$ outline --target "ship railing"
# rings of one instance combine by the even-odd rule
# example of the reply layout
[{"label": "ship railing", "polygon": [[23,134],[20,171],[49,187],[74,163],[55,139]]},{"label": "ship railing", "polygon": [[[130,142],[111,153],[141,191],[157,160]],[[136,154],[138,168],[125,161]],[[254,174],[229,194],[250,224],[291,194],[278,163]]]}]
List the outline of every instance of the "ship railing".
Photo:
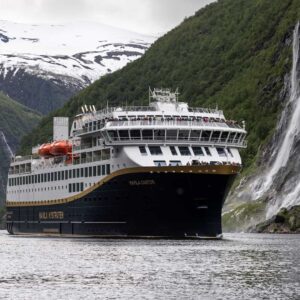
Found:
[{"label": "ship railing", "polygon": [[136,126],[134,127],[147,126],[173,126],[177,127],[184,126],[189,126],[210,127],[214,127],[235,128],[244,129],[237,123],[227,121],[221,122],[217,122],[198,120],[192,120],[194,121],[186,120],[153,120],[145,119],[143,120],[128,120],[108,121],[106,125],[110,127],[115,127],[113,126],[119,127]]},{"label": "ship railing", "polygon": [[166,138],[162,136],[160,137],[154,137],[150,136],[148,137],[139,137],[133,138],[123,137],[125,138],[120,137],[110,138],[108,144],[118,145],[143,144],[184,144],[219,145],[226,145],[234,147],[245,148],[247,147],[247,140],[234,139],[202,138],[185,137],[171,138],[173,137]]}]

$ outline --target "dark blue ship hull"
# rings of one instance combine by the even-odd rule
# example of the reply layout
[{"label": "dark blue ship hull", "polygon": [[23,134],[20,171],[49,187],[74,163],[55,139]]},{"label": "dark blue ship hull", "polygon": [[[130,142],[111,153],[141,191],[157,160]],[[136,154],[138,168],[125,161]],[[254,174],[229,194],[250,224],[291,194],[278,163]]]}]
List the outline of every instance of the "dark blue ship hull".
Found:
[{"label": "dark blue ship hull", "polygon": [[221,217],[222,206],[229,188],[239,168],[235,166],[194,166],[192,167],[172,167],[140,168],[138,172],[134,170],[112,173],[110,177],[99,185],[95,186],[91,191],[83,193],[76,198],[60,203],[52,203],[45,205],[26,203],[21,205],[8,203],[7,208],[7,231],[12,234],[45,234],[111,237],[155,237],[174,238],[197,237],[218,237],[222,234]]}]

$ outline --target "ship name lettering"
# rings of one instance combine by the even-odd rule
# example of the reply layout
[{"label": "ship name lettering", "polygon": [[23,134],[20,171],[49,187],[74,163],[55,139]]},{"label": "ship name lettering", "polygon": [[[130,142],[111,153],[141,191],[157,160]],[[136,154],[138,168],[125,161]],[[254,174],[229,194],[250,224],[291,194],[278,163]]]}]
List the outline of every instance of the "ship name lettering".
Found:
[{"label": "ship name lettering", "polygon": [[150,180],[131,180],[129,181],[129,185],[133,186],[146,185],[155,185],[155,181],[152,179],[148,179]]},{"label": "ship name lettering", "polygon": [[49,211],[47,212],[39,212],[39,219],[45,220],[50,219],[63,219],[64,217],[64,212],[62,211]]}]

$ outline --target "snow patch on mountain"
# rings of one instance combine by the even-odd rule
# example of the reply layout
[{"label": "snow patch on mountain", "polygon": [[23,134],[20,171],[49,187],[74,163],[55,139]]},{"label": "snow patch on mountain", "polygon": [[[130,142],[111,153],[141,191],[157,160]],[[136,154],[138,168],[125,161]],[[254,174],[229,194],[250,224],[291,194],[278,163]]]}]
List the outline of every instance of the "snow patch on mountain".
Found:
[{"label": "snow patch on mountain", "polygon": [[6,21],[0,21],[0,79],[4,80],[8,74],[15,76],[21,69],[30,74],[47,79],[54,79],[58,75],[68,81],[70,77],[81,81],[82,85],[86,86],[100,77],[108,73],[113,72],[123,67],[128,63],[142,56],[156,38],[101,24],[84,22],[51,25],[45,24],[23,24]]}]

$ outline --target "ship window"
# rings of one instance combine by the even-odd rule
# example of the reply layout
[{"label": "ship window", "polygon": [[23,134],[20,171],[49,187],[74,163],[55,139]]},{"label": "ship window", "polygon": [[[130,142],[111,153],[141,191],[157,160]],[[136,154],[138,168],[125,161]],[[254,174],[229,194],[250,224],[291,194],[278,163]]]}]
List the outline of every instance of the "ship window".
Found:
[{"label": "ship window", "polygon": [[211,153],[209,147],[204,147],[205,151],[208,156],[211,156]]},{"label": "ship window", "polygon": [[102,165],[102,175],[105,175],[105,165]]},{"label": "ship window", "polygon": [[164,140],[165,138],[165,130],[154,130],[154,139],[157,140]]},{"label": "ship window", "polygon": [[141,134],[140,130],[131,130],[130,133],[131,139],[137,140],[135,139],[141,139]]},{"label": "ship window", "polygon": [[226,153],[224,148],[220,147],[217,147],[216,149],[219,155],[219,156],[224,157],[226,157]]},{"label": "ship window", "polygon": [[96,171],[96,166],[93,166],[93,176],[94,176],[98,175],[96,173],[97,169]]},{"label": "ship window", "polygon": [[160,161],[154,161],[155,166],[166,166],[166,162],[162,160],[158,160]]},{"label": "ship window", "polygon": [[153,130],[142,130],[142,135],[143,139],[150,140],[154,139],[153,138]]},{"label": "ship window", "polygon": [[49,183],[50,181],[51,177],[50,179],[51,175],[50,173],[46,173],[42,175],[44,176],[44,182],[48,181]]},{"label": "ship window", "polygon": [[121,140],[126,140],[130,137],[129,136],[128,130],[119,130],[120,141]]},{"label": "ship window", "polygon": [[181,155],[186,156],[191,155],[189,148],[185,146],[182,146],[178,147],[181,154]]},{"label": "ship window", "polygon": [[110,149],[106,149],[102,150],[102,160],[106,160],[110,159]]},{"label": "ship window", "polygon": [[64,179],[65,172],[63,170],[61,173],[61,180],[65,180]]},{"label": "ship window", "polygon": [[29,184],[31,184],[31,176],[27,176],[29,177]]},{"label": "ship window", "polygon": [[175,161],[170,161],[169,164],[171,166],[181,166],[182,165],[181,161],[177,161],[173,160]]},{"label": "ship window", "polygon": [[72,173],[74,179],[75,177],[76,179],[76,170],[74,168],[72,172],[73,174]]},{"label": "ship window", "polygon": [[228,142],[231,143],[233,142],[233,139],[235,135],[235,132],[231,132],[228,139]]},{"label": "ship window", "polygon": [[79,168],[75,170],[78,170],[76,171],[77,173],[77,178],[81,177],[80,176],[80,169]]},{"label": "ship window", "polygon": [[26,185],[27,185],[29,180],[27,175],[26,177]]},{"label": "ship window", "polygon": [[204,141],[208,141],[210,137],[211,132],[209,131],[203,131],[202,134],[201,140]]},{"label": "ship window", "polygon": [[63,171],[65,172],[65,178],[67,181],[68,177],[68,170]]},{"label": "ship window", "polygon": [[176,140],[177,138],[177,130],[167,130],[167,140]]},{"label": "ship window", "polygon": [[227,148],[227,150],[230,156],[233,157],[233,154],[230,148]]},{"label": "ship window", "polygon": [[81,178],[82,177],[84,177],[84,169],[82,167],[80,170],[81,175],[80,173]]},{"label": "ship window", "polygon": [[80,191],[83,191],[84,187],[83,189],[83,182],[81,182],[80,185]]},{"label": "ship window", "polygon": [[197,147],[196,146],[192,147],[192,149],[194,153],[195,156],[200,156],[198,155],[203,156],[204,156],[204,153],[201,147]]},{"label": "ship window", "polygon": [[92,177],[92,167],[89,167],[89,177]]},{"label": "ship window", "polygon": [[97,166],[97,176],[101,176],[101,166],[99,166],[101,165]]},{"label": "ship window", "polygon": [[69,178],[72,179],[72,170],[69,170]]},{"label": "ship window", "polygon": [[218,140],[220,136],[220,131],[214,131],[212,135],[212,141],[218,141]]},{"label": "ship window", "polygon": [[187,140],[189,135],[189,130],[180,130],[179,132],[178,139],[181,140]]},{"label": "ship window", "polygon": [[149,150],[152,156],[153,155],[162,155],[162,151],[160,147],[161,146],[149,146]]},{"label": "ship window", "polygon": [[88,177],[88,167],[85,167],[85,177]]},{"label": "ship window", "polygon": [[61,179],[61,172],[59,171],[57,175],[57,180],[60,181]]},{"label": "ship window", "polygon": [[75,192],[76,190],[76,183],[73,183],[72,186],[72,192]]},{"label": "ship window", "polygon": [[192,130],[190,136],[190,140],[199,140],[200,135],[200,131],[198,130]]},{"label": "ship window", "polygon": [[57,172],[54,172],[54,181],[57,181]]},{"label": "ship window", "polygon": [[226,142],[229,132],[224,132],[226,131],[222,132],[221,137],[221,142]]},{"label": "ship window", "polygon": [[144,146],[139,146],[140,153],[143,155],[147,155],[146,147]]},{"label": "ship window", "polygon": [[106,173],[109,174],[110,174],[110,164],[107,164],[106,167]]},{"label": "ship window", "polygon": [[108,131],[108,133],[109,137],[113,140],[117,140],[118,139],[116,131]]},{"label": "ship window", "polygon": [[238,132],[234,141],[236,143],[237,143],[239,139],[241,134],[239,133]]},{"label": "ship window", "polygon": [[172,155],[178,155],[178,154],[175,147],[174,146],[170,146],[170,148]]},{"label": "ship window", "polygon": [[52,171],[51,176],[51,181],[55,180],[54,179],[54,173]]},{"label": "ship window", "polygon": [[80,184],[78,182],[76,185],[76,192],[79,192],[80,188]]}]

